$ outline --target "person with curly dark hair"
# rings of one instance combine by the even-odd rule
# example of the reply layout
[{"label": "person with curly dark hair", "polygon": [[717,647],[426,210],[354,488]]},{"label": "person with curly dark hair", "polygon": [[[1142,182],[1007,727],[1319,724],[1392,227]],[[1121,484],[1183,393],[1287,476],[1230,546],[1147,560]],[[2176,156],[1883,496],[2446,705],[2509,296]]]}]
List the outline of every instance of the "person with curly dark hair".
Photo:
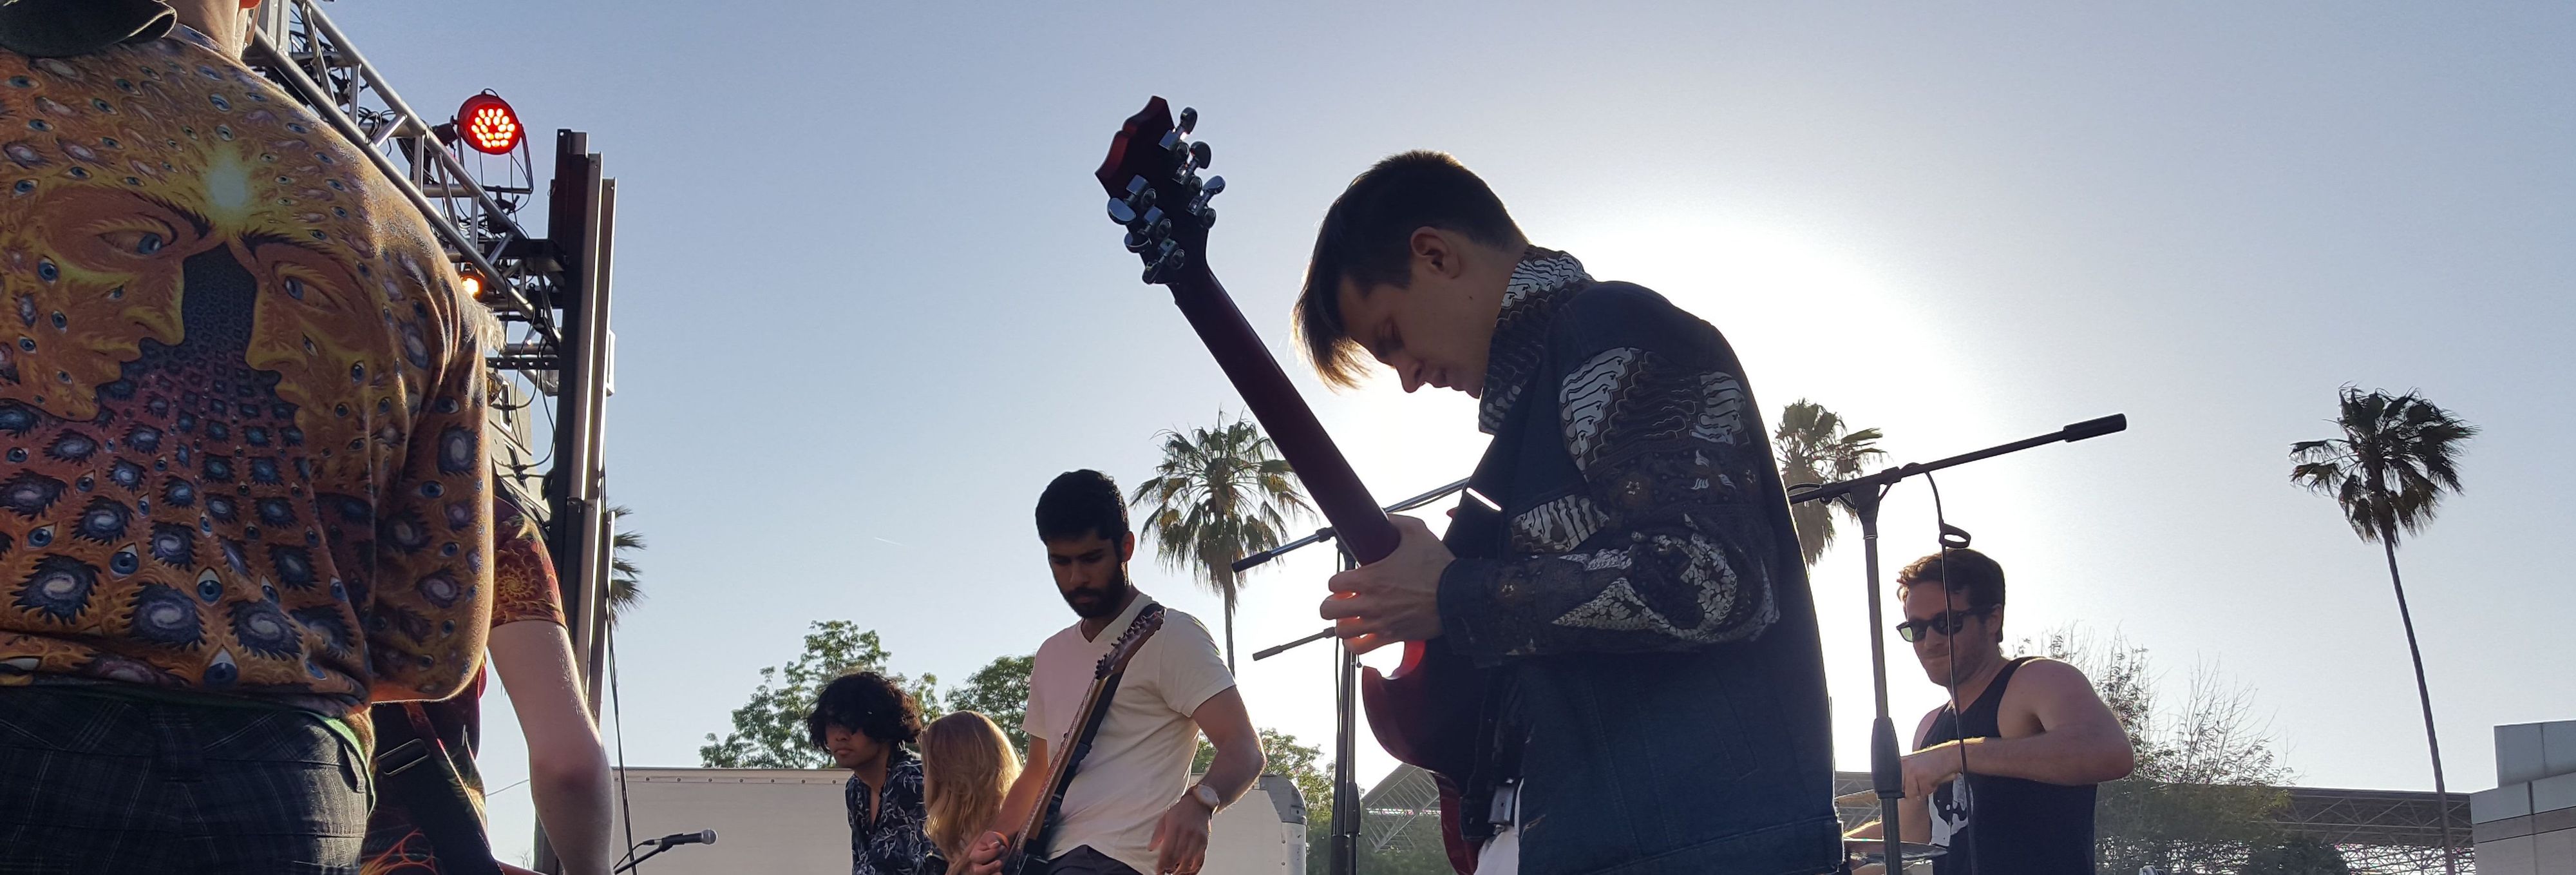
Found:
[{"label": "person with curly dark hair", "polygon": [[809,742],[831,754],[837,766],[853,771],[844,791],[851,825],[852,875],[917,875],[934,848],[926,835],[923,774],[919,757],[903,746],[916,742],[923,730],[919,708],[912,698],[887,677],[875,671],[857,671],[835,678],[818,693],[816,704],[806,720]]}]

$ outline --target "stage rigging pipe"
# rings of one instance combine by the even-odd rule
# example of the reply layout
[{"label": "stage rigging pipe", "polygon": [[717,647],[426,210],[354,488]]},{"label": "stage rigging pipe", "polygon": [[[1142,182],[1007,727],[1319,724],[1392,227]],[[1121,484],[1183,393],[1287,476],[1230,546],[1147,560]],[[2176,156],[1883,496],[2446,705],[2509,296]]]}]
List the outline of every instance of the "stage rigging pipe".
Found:
[{"label": "stage rigging pipe", "polygon": [[[1232,570],[1239,574],[1294,550],[1335,537],[1335,530],[1327,526],[1308,536],[1238,560],[1232,564]],[[1441,497],[1467,488],[1470,480],[1463,479],[1383,508],[1384,513],[1394,513],[1415,508],[1437,500]]]}]

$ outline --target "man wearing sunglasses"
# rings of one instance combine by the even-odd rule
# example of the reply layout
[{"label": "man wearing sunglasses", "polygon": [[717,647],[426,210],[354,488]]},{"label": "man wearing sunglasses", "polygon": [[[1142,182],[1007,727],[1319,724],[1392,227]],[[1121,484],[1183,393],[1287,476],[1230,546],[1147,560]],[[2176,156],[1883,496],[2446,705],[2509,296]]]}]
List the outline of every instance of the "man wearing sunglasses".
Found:
[{"label": "man wearing sunglasses", "polygon": [[[1928,838],[1949,851],[1934,862],[1935,875],[2038,872],[2092,873],[2095,785],[2129,775],[2135,761],[2125,733],[2085,676],[2071,665],[2042,657],[2003,657],[2004,573],[1996,561],[1973,549],[1958,548],[1923,557],[1904,568],[1896,579],[1906,621],[1895,626],[1933,682],[1949,689],[1949,702],[1924,716],[1915,735],[1917,749],[1902,761],[1906,796],[1899,807],[1906,839]],[[1876,839],[1881,833],[1875,822],[1849,834],[1852,839]]]}]

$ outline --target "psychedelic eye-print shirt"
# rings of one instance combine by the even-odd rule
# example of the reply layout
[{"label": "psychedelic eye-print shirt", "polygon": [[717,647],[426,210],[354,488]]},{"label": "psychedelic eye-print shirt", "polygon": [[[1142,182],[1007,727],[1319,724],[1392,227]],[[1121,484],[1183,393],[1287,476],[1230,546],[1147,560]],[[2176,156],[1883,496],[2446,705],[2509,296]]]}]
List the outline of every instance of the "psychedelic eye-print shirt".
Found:
[{"label": "psychedelic eye-print shirt", "polygon": [[464,327],[455,277],[424,222],[359,153],[295,101],[185,27],[166,38],[72,57],[35,59],[0,50],[0,461],[0,684],[121,683],[246,697],[343,715],[373,700],[439,698],[458,692],[478,665],[491,604],[492,491],[483,439],[483,371],[475,339]]}]

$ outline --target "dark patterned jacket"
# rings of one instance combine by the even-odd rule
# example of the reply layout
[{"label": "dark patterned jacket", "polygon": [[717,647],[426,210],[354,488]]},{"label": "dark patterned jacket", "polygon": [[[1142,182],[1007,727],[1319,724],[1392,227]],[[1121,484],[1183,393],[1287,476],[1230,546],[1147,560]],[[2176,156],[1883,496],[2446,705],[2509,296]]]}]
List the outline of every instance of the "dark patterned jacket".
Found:
[{"label": "dark patterned jacket", "polygon": [[854,776],[847,781],[845,793],[852,833],[852,875],[915,875],[925,870],[925,862],[935,850],[925,833],[926,814],[920,758],[908,750],[898,747],[889,756],[881,803],[876,806],[876,818],[869,820],[870,788]]},{"label": "dark patterned jacket", "polygon": [[1519,778],[1520,864],[1524,872],[1821,872],[1838,864],[1840,842],[1830,797],[1831,755],[1823,669],[1810,593],[1760,414],[1732,350],[1715,329],[1638,285],[1593,282],[1569,256],[1534,249],[1517,271],[1493,340],[1479,420],[1495,439],[1474,475],[1473,488],[1501,509],[1464,502],[1446,540],[1459,558],[1441,580],[1441,612],[1448,645],[1491,671],[1476,769],[1465,787],[1464,826],[1472,843],[1511,821],[1488,813],[1499,782]]}]

